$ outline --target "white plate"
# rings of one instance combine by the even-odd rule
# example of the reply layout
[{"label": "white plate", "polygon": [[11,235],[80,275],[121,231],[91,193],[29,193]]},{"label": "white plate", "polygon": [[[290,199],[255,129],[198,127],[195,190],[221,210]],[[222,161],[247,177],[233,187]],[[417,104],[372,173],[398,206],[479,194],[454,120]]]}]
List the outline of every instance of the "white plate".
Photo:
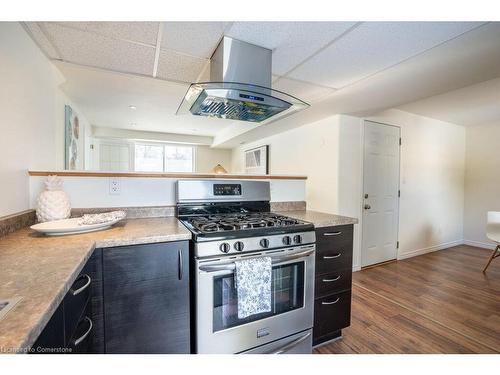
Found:
[{"label": "white plate", "polygon": [[32,229],[38,232],[43,233],[46,235],[53,236],[65,235],[83,233],[101,230],[106,229],[110,227],[122,219],[117,219],[108,222],[88,225],[78,225],[78,220],[81,218],[72,218],[68,219],[47,222],[36,224],[30,227]]}]

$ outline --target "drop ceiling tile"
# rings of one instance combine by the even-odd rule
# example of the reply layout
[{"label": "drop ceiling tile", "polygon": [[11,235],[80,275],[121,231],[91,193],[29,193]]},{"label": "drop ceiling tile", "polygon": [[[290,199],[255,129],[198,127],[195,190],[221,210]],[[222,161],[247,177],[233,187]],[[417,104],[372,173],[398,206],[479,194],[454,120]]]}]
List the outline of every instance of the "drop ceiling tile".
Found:
[{"label": "drop ceiling tile", "polygon": [[58,24],[68,27],[70,27],[85,31],[97,33],[104,36],[120,39],[148,44],[152,45],[156,45],[158,31],[160,26],[160,22],[61,22]]},{"label": "drop ceiling tile", "polygon": [[59,54],[55,49],[51,42],[49,41],[45,35],[37,22],[26,22],[25,25],[31,34],[33,38],[38,45],[43,51],[47,55],[51,58],[56,59],[60,58]]},{"label": "drop ceiling tile", "polygon": [[44,23],[45,29],[50,39],[60,52],[63,60],[84,65],[93,66],[116,71],[148,75],[152,75],[154,62],[155,49],[151,47],[109,38],[75,29],[65,27],[52,23]]},{"label": "drop ceiling tile", "polygon": [[177,53],[173,51],[164,51],[160,51],[158,67],[157,76],[164,79],[186,82],[195,82],[200,74],[203,70],[207,61],[206,59],[202,59],[182,54]]},{"label": "drop ceiling tile", "polygon": [[269,49],[273,50],[273,74],[283,75],[310,56],[339,36],[355,24],[354,22],[236,22],[227,30],[226,35],[234,38],[265,47]]},{"label": "drop ceiling tile", "polygon": [[165,22],[163,25],[163,31],[162,35],[161,48],[173,50],[201,58],[210,58],[224,32],[224,29],[231,23],[227,22]]},{"label": "drop ceiling tile", "polygon": [[396,64],[481,25],[479,22],[367,22],[356,28],[316,55],[288,75],[293,78],[336,88],[342,87]]},{"label": "drop ceiling tile", "polygon": [[305,82],[292,79],[284,77],[273,77],[273,81],[272,88],[286,93],[296,97],[310,104],[316,102],[317,102],[331,94],[332,94],[337,90],[330,88],[316,85]]}]

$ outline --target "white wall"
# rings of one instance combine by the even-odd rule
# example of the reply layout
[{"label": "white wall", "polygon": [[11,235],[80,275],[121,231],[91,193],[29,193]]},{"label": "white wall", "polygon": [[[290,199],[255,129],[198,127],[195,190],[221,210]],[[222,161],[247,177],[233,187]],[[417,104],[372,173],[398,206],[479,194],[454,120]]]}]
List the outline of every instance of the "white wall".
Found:
[{"label": "white wall", "polygon": [[61,79],[60,75],[29,37],[20,24],[0,22],[0,112],[2,116],[0,127],[0,197],[0,216],[6,215],[25,210],[29,207],[29,189],[27,169],[31,168],[38,169],[58,167],[58,160],[64,152],[58,153],[56,145],[56,126],[60,120],[59,115],[61,99],[57,86]]},{"label": "white wall", "polygon": [[[464,127],[427,118],[396,110],[388,110],[369,119],[400,126],[403,139],[401,162],[401,191],[399,231],[400,247],[398,257],[403,258],[461,243],[463,239],[465,148],[465,131]],[[233,172],[242,172],[244,150],[266,144],[270,144],[270,166],[272,174],[287,173],[300,173],[308,176],[306,188],[307,205],[309,209],[361,218],[362,212],[363,119],[342,115],[335,116],[276,135],[251,144],[241,146],[233,150]],[[360,268],[361,223],[355,227],[354,268]]]},{"label": "white wall", "polygon": [[[0,202],[0,217],[29,209],[29,194],[28,169],[64,169],[65,148],[64,125],[65,118],[64,107],[68,103],[80,114],[81,147],[86,148],[90,147],[89,141],[90,125],[84,116],[58,87],[65,80],[61,74],[39,49],[19,23],[0,22],[0,112],[2,116],[0,139],[1,160],[0,169],[0,194],[3,198]],[[82,160],[82,165],[89,160]]]},{"label": "white wall", "polygon": [[400,126],[402,139],[400,189],[401,187],[399,233],[400,246],[398,258],[404,258],[459,244],[463,242],[465,159],[465,127],[424,117],[397,110],[388,110],[370,118],[375,121]]},{"label": "white wall", "polygon": [[244,151],[266,144],[270,146],[270,174],[279,174],[307,175],[306,194],[307,204],[309,209],[327,212],[335,212],[338,208],[338,160],[340,116],[335,116],[263,139],[257,142],[246,144],[234,149],[232,155],[232,173],[244,173]]},{"label": "white wall", "polygon": [[465,196],[464,237],[466,243],[476,246],[487,247],[495,247],[485,236],[486,220],[487,211],[500,211],[500,123],[493,124],[478,126],[470,126],[466,128],[466,163]]},{"label": "white wall", "polygon": [[212,137],[187,134],[181,134],[157,132],[136,130],[107,127],[97,126],[93,126],[93,133],[95,137],[121,139],[128,140],[132,139],[144,141],[150,141],[170,143],[180,143],[198,145],[211,145],[212,141]]},{"label": "white wall", "polygon": [[[117,195],[109,193],[110,178],[102,177],[62,177],[64,185],[64,190],[68,193],[72,207],[77,208],[112,207],[159,206],[175,205],[175,183],[178,179],[158,178],[141,178],[135,177],[129,178],[123,177],[119,178],[121,193]],[[271,196],[271,202],[305,201],[305,180],[270,180]],[[36,208],[36,199],[44,187],[45,177],[33,176],[29,180],[30,192],[30,208]]]},{"label": "white wall", "polygon": [[223,149],[213,148],[206,146],[197,146],[195,152],[195,171],[198,173],[213,173],[213,169],[217,164],[221,164],[230,174],[231,171],[231,157],[232,153],[230,149]]},{"label": "white wall", "polygon": [[[233,149],[232,162],[232,173],[241,173],[244,169],[244,151],[259,146],[266,144],[270,145],[270,174],[299,174],[308,176],[306,184],[306,193],[307,209],[359,218],[359,199],[362,179],[361,170],[361,146],[362,142],[361,125],[361,119],[349,116],[337,115],[306,125]],[[353,269],[359,269],[360,237],[359,226],[355,226],[354,239],[354,252]]]}]

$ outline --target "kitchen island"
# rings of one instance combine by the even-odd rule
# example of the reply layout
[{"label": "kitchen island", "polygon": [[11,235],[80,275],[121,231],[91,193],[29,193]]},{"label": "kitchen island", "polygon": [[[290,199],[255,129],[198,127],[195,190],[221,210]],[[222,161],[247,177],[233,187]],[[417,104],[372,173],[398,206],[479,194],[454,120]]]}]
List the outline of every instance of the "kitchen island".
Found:
[{"label": "kitchen island", "polygon": [[0,239],[0,299],[22,298],[0,322],[0,353],[25,352],[36,340],[96,248],[105,248],[121,246],[189,240],[192,234],[174,217],[130,219],[119,223],[107,230],[85,234],[56,237],[47,237],[36,233],[28,228],[21,229]]}]

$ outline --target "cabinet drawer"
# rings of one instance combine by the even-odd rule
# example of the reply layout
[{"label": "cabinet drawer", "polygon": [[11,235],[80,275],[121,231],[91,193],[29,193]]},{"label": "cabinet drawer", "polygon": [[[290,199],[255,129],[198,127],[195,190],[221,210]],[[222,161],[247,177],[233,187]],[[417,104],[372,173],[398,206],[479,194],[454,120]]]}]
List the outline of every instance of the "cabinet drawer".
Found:
[{"label": "cabinet drawer", "polygon": [[317,276],[336,272],[343,269],[352,269],[352,242],[351,244],[347,244],[335,248],[331,248],[328,252],[317,253],[315,263],[315,272]]},{"label": "cabinet drawer", "polygon": [[322,337],[327,336],[337,331],[350,325],[351,295],[351,290],[339,293],[320,298],[315,300],[314,338],[315,342],[320,341]]},{"label": "cabinet drawer", "polygon": [[71,337],[72,337],[79,322],[88,304],[90,299],[92,279],[90,275],[91,273],[91,261],[89,261],[75,281],[66,295],[63,302],[64,306],[64,323],[65,339],[67,343]]},{"label": "cabinet drawer", "polygon": [[343,291],[351,288],[352,274],[352,270],[349,268],[343,270],[321,275],[322,276],[316,276],[315,281],[315,297],[317,298],[322,297]]},{"label": "cabinet drawer", "polygon": [[105,280],[118,283],[125,289],[128,284],[161,278],[177,279],[178,275],[182,271],[180,263],[182,259],[181,253],[188,250],[188,241],[181,241],[179,242],[173,242],[130,246],[109,248],[103,251],[103,271]]},{"label": "cabinet drawer", "polygon": [[316,229],[316,235],[317,253],[328,252],[332,248],[342,246],[346,243],[352,243],[353,239],[353,225],[342,225],[344,226],[339,226],[319,228]]},{"label": "cabinet drawer", "polygon": [[91,318],[90,303],[81,318],[78,322],[73,335],[68,342],[67,346],[72,351],[69,353],[78,354],[85,354],[91,352],[91,348],[92,340],[94,332],[94,323]]}]

